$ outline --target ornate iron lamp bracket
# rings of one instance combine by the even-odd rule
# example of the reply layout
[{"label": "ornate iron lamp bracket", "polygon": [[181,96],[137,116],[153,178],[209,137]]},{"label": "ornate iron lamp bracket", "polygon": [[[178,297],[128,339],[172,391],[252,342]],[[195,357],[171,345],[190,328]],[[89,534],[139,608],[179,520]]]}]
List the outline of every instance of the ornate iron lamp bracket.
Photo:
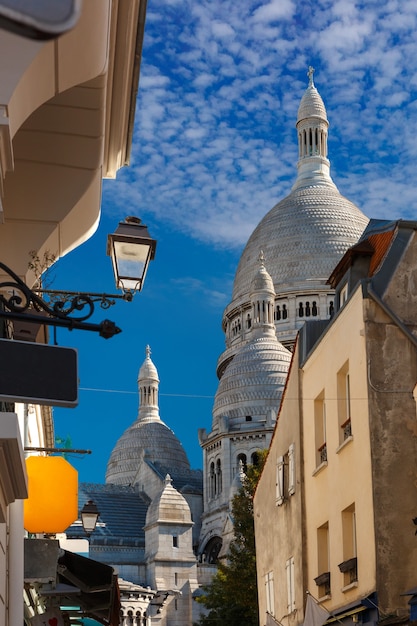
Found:
[{"label": "ornate iron lamp bracket", "polygon": [[[94,331],[99,333],[99,335],[107,339],[121,332],[114,322],[104,319],[99,325],[85,322],[94,314],[94,302],[106,302],[101,308],[107,308],[114,303],[113,298],[119,297],[129,299],[126,295],[120,296],[111,296],[96,294],[61,292],[56,292],[49,303],[44,300],[27,286],[10,268],[0,261],[0,268],[10,279],[0,283],[0,318],[25,321],[73,329]],[[45,316],[38,315],[43,312]]]}]

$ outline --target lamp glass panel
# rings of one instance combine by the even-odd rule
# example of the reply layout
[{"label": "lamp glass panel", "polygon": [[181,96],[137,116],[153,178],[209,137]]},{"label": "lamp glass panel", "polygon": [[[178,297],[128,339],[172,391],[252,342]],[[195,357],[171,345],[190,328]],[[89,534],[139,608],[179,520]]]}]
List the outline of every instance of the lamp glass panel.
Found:
[{"label": "lamp glass panel", "polygon": [[114,246],[115,258],[117,266],[118,282],[124,289],[134,289],[141,285],[146,270],[149,257],[150,246],[146,244],[141,245],[115,241]]},{"label": "lamp glass panel", "polygon": [[82,513],[81,518],[82,516],[82,521],[83,527],[86,532],[93,532],[97,523],[98,515],[97,513]]}]

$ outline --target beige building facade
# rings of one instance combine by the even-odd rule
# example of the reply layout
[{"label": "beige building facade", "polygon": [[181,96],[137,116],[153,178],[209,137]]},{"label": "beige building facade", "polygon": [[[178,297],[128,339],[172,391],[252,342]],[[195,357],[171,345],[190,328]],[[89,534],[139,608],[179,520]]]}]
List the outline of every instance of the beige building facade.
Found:
[{"label": "beige building facade", "polygon": [[335,290],[335,316],[320,333],[309,323],[300,331],[269,454],[255,497],[255,522],[260,613],[260,624],[266,624],[269,615],[282,624],[302,624],[308,591],[326,611],[327,621],[374,623],[388,618],[391,623],[405,623],[413,618],[413,588],[416,584],[415,563],[417,547],[413,523],[416,499],[417,451],[415,387],[417,380],[417,322],[412,285],[415,272],[417,248],[417,223],[371,221],[360,241],[347,252],[330,277],[330,283]]},{"label": "beige building facade", "polygon": [[[30,251],[35,250],[41,259],[45,253],[59,259],[94,234],[100,218],[102,177],[115,178],[118,169],[129,162],[146,8],[144,0],[89,0],[78,4],[71,28],[59,35],[43,39],[31,38],[30,33],[7,29],[3,21],[0,34],[0,260],[31,287],[37,277],[29,267]],[[24,448],[50,448],[55,445],[51,410],[29,404],[2,401],[0,396],[0,623],[5,626],[21,626],[43,610],[42,604],[36,605],[27,583],[24,604],[23,519],[23,501],[27,496],[27,479],[24,460]],[[8,322],[1,325],[1,337],[11,339],[16,329]],[[0,280],[6,280],[6,272],[0,269]]]}]

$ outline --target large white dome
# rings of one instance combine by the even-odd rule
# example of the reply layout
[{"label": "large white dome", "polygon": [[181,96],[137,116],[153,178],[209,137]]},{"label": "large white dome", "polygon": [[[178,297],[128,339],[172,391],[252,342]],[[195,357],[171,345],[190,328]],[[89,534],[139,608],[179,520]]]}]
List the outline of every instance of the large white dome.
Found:
[{"label": "large white dome", "polygon": [[335,186],[316,185],[296,189],[269,211],[253,232],[241,256],[235,276],[232,301],[248,296],[252,278],[257,268],[259,250],[263,251],[268,271],[272,278],[277,296],[289,291],[311,289],[315,283],[325,284],[335,266],[347,249],[357,241],[368,223],[367,217],[351,202],[341,195]]}]

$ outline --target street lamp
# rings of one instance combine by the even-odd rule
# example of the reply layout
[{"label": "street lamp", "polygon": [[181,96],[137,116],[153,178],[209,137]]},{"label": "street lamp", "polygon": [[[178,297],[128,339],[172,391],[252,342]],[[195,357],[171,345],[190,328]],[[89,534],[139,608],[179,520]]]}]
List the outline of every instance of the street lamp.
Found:
[{"label": "street lamp", "polygon": [[96,527],[97,521],[100,513],[96,505],[93,500],[88,500],[84,505],[80,513],[82,525],[84,530],[89,538],[92,533]]},{"label": "street lamp", "polygon": [[[146,226],[142,225],[139,218],[127,217],[124,222],[120,222],[116,232],[108,236],[107,254],[111,256],[117,289],[122,289],[122,294],[89,293],[53,290],[36,288],[32,291],[8,266],[0,261],[0,268],[10,279],[0,284],[0,319],[2,318],[74,329],[95,331],[105,338],[109,338],[122,331],[113,322],[107,319],[98,324],[85,323],[94,314],[94,303],[99,302],[102,308],[106,309],[115,304],[116,299],[132,300],[135,292],[142,289],[149,263],[155,257],[156,241],[151,239]],[[40,294],[49,296],[48,302],[41,298]],[[44,316],[38,315],[43,312]]]},{"label": "street lamp", "polygon": [[139,218],[130,216],[125,218],[125,221],[119,223],[115,233],[108,235],[107,248],[107,253],[111,258],[115,277],[116,287],[125,293],[132,294],[132,292],[141,291],[150,261],[154,259],[156,246],[156,241],[151,238],[146,226],[142,224]]}]

